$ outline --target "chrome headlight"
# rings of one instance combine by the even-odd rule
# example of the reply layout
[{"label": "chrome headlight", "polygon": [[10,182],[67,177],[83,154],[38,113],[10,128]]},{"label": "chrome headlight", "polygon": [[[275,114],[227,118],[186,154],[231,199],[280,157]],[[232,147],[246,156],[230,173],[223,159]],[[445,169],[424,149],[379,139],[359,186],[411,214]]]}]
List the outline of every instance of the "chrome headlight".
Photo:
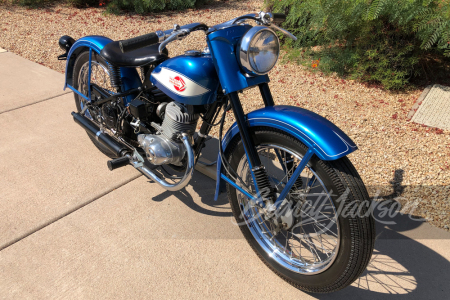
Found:
[{"label": "chrome headlight", "polygon": [[278,59],[280,47],[277,35],[269,28],[262,26],[256,26],[247,31],[246,33],[242,38],[240,45],[239,56],[239,63],[246,73],[253,75],[263,75],[268,73],[275,65]]}]

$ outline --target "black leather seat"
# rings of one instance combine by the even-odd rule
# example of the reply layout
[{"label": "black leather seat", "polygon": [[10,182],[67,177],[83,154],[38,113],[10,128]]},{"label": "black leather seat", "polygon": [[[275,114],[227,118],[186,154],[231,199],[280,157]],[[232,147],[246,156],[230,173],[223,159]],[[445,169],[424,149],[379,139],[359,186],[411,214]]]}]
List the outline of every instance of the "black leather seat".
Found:
[{"label": "black leather seat", "polygon": [[165,47],[161,55],[158,50],[159,44],[157,44],[136,50],[126,53],[122,53],[119,46],[119,41],[115,41],[108,44],[100,51],[100,56],[110,63],[115,66],[122,67],[140,67],[148,65],[154,63],[160,62],[168,58],[168,51]]}]

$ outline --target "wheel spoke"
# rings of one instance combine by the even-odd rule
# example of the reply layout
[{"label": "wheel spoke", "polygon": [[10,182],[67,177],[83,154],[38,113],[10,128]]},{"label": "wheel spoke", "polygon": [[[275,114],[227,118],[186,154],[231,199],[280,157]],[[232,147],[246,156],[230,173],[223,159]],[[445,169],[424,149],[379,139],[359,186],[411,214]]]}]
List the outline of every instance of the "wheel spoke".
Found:
[{"label": "wheel spoke", "polygon": [[[297,211],[299,215],[295,217],[293,222],[287,216],[277,220],[266,220],[263,212],[253,205],[245,206],[251,201],[245,197],[237,197],[243,203],[242,207],[247,207],[250,215],[248,221],[249,228],[259,243],[265,244],[272,252],[274,259],[280,256],[284,257],[279,263],[290,265],[296,272],[313,273],[317,270],[323,270],[329,266],[334,259],[339,245],[339,226],[337,222],[334,205],[321,179],[308,165],[301,174],[302,180],[302,187],[295,187],[288,195],[288,200],[298,204],[290,208],[292,212]],[[303,156],[280,146],[270,145],[259,145],[256,150],[264,160],[271,185],[277,188],[283,187],[292,176],[301,161]],[[253,190],[253,182],[245,155],[237,168],[237,174],[249,184],[249,189]],[[317,206],[312,202],[308,199],[316,199]],[[276,225],[280,220],[283,224]],[[290,222],[291,226],[284,222]],[[282,226],[290,226],[288,229]]]}]

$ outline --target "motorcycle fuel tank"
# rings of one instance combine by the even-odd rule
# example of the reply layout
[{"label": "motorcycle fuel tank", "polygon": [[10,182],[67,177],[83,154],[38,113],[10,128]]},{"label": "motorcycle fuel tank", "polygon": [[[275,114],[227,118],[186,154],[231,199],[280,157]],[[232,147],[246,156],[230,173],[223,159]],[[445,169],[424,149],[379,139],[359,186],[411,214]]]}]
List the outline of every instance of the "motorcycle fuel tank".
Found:
[{"label": "motorcycle fuel tank", "polygon": [[197,56],[184,55],[171,58],[163,62],[156,67],[151,74],[150,81],[157,87],[167,95],[174,100],[181,103],[191,105],[202,105],[209,104],[215,101],[219,85],[219,80],[212,59],[210,55],[201,54]]}]

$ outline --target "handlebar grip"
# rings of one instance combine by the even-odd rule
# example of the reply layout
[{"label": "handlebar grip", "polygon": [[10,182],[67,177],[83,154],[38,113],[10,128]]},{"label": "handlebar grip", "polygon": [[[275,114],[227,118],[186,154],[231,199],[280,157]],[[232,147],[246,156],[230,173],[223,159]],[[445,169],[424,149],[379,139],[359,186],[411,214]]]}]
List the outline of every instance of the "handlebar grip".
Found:
[{"label": "handlebar grip", "polygon": [[125,40],[123,40],[119,42],[119,46],[122,52],[123,53],[124,53],[139,49],[144,47],[153,45],[159,43],[159,38],[156,33],[150,33],[140,36],[139,36]]},{"label": "handlebar grip", "polygon": [[273,13],[273,23],[280,24],[284,22],[285,20],[286,22],[286,15],[282,13]]}]

